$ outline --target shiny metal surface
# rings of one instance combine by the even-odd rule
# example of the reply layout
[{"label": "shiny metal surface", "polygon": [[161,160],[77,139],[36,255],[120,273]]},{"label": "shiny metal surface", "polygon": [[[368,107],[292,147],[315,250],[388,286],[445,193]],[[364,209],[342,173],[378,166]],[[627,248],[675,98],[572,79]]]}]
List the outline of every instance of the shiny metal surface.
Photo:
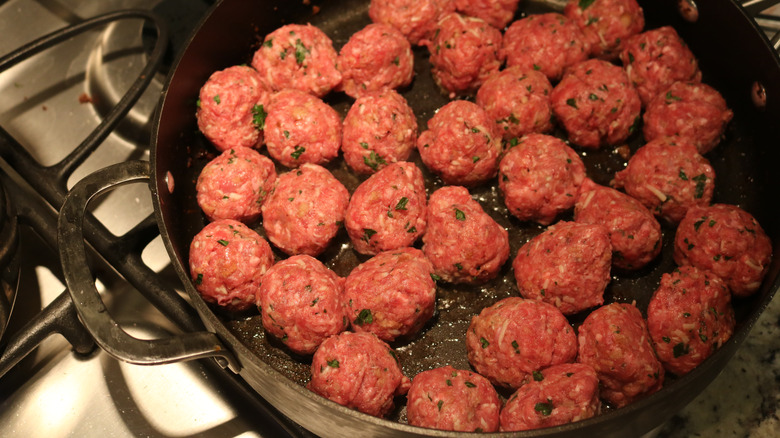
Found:
[{"label": "shiny metal surface", "polygon": [[109,166],[89,175],[77,183],[70,191],[60,211],[58,225],[59,251],[67,287],[82,321],[94,338],[96,343],[111,356],[127,362],[141,365],[150,364],[155,365],[216,356],[226,361],[231,369],[237,372],[240,368],[231,353],[212,332],[203,331],[186,333],[173,337],[140,340],[131,335],[118,324],[107,311],[104,303],[94,284],[92,272],[88,263],[84,239],[84,214],[90,201],[102,193],[120,185],[141,181],[148,181],[151,169],[148,161],[133,160]]},{"label": "shiny metal surface", "polygon": [[[114,437],[203,435],[208,436],[281,436],[280,428],[263,424],[253,412],[242,412],[245,401],[228,389],[199,362],[148,367],[119,362],[100,350],[87,357],[77,356],[60,336],[52,336],[0,380],[0,435],[8,437],[110,436]],[[140,20],[129,20],[78,36],[0,74],[0,125],[26,147],[30,154],[44,165],[55,163],[79,144],[130,85],[145,63]],[[47,33],[85,18],[120,9],[157,7],[158,1],[113,0],[103,1],[10,0],[0,3],[1,55]],[[29,227],[20,226],[22,241],[19,298],[8,328],[11,333],[65,290],[57,256]],[[72,176],[69,186],[95,170],[127,159],[148,159],[149,120],[159,97],[162,72],[119,128]],[[178,330],[119,276],[107,269],[99,272],[97,286],[113,318],[133,336],[148,339],[163,338]],[[93,202],[92,213],[114,233],[119,234],[130,229],[152,213],[149,191],[144,184],[127,185]],[[166,253],[159,239],[143,249],[143,258],[149,267],[175,282]],[[0,159],[1,177],[19,180],[13,169]]]}]

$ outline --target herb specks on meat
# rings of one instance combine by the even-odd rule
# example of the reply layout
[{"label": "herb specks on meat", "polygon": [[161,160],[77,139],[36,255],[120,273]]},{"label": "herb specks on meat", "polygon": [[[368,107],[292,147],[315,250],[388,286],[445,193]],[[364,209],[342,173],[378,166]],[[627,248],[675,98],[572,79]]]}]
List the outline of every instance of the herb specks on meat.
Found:
[{"label": "herb specks on meat", "polygon": [[370,309],[362,309],[359,313],[356,319],[354,320],[354,324],[361,326],[365,324],[371,324],[373,321],[373,316]]},{"label": "herb specks on meat", "polygon": [[536,403],[534,407],[534,410],[538,412],[544,416],[548,416],[552,413],[553,407],[552,403],[550,399],[549,398],[547,403]]},{"label": "herb specks on meat", "polygon": [[705,190],[705,185],[707,180],[707,176],[703,173],[692,178],[695,183],[696,181],[694,197],[698,199],[702,198]]},{"label": "herb specks on meat", "polygon": [[253,123],[257,130],[262,130],[265,128],[265,121],[267,114],[262,104],[257,104],[252,107],[253,119]]},{"label": "herb specks on meat", "polygon": [[376,171],[380,165],[386,164],[386,161],[379,155],[375,151],[371,151],[368,157],[364,156],[363,159],[365,165]]},{"label": "herb specks on meat", "polygon": [[309,49],[305,47],[305,46],[300,39],[296,39],[295,46],[295,55],[296,61],[298,65],[302,65],[305,59],[307,54],[310,53]]},{"label": "herb specks on meat", "polygon": [[365,228],[363,229],[364,233],[362,239],[364,241],[368,243],[370,241],[371,237],[377,233],[377,231],[369,228]]},{"label": "herb specks on meat", "polygon": [[299,146],[295,146],[295,147],[294,151],[289,155],[294,159],[296,160],[307,150],[303,147]]}]

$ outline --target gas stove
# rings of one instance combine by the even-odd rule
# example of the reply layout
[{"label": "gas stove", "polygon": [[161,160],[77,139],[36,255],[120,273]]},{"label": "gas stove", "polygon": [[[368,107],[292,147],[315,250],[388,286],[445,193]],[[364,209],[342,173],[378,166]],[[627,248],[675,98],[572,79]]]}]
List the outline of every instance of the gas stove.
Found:
[{"label": "gas stove", "polygon": [[[148,160],[151,122],[169,66],[191,31],[210,6],[209,1],[171,0],[148,1],[138,0],[8,0],[0,4],[0,27],[5,31],[0,43],[0,57],[43,35],[91,17],[131,8],[153,11],[163,18],[169,32],[164,42],[167,52],[145,90],[118,123],[89,155],[77,160],[66,174],[51,175],[93,133],[143,71],[157,42],[157,30],[146,20],[127,16],[76,35],[0,73],[0,129],[21,146],[36,169],[28,170],[12,152],[13,147],[0,135],[0,180],[19,218],[17,264],[21,265],[14,310],[0,344],[0,429],[4,437],[109,436],[114,437],[161,436],[274,437],[310,435],[263,402],[245,383],[209,360],[146,367],[117,361],[95,346],[79,325],[68,298],[56,250],[56,212],[63,193],[83,177],[110,164],[128,160]],[[136,286],[139,281],[111,262],[111,254],[101,254],[99,249],[91,258],[99,289],[113,317],[133,336],[149,339],[180,333],[190,320],[186,309],[175,324],[169,314],[179,310],[158,310]],[[114,237],[154,227],[152,201],[147,185],[126,185],[103,196],[91,204],[91,214],[105,230],[109,249]],[[141,240],[144,245],[135,251],[141,263],[142,281],[183,293],[159,236]],[[66,336],[44,336],[24,324],[46,317],[58,319],[57,329]],[[774,7],[757,18],[770,36],[780,29],[780,8]],[[19,348],[15,356],[8,360],[8,343]],[[36,179],[38,174],[61,180],[49,183]],[[22,340],[13,337],[19,333],[28,333]]]},{"label": "gas stove", "polygon": [[[8,371],[0,380],[0,428],[3,436],[35,437],[70,436],[169,436],[173,435],[244,436],[299,436],[305,433],[283,419],[236,379],[208,360],[150,367],[129,364],[113,359],[95,346],[79,326],[65,288],[56,251],[56,211],[62,198],[61,194],[86,175],[114,163],[133,159],[148,160],[151,119],[171,61],[209,6],[208,2],[115,0],[100,2],[71,0],[49,1],[11,0],[0,4],[0,26],[6,35],[0,42],[0,57],[46,34],[109,12],[131,9],[149,10],[162,17],[169,34],[162,36],[167,52],[145,90],[109,134],[84,158],[71,159],[71,155],[92,135],[139,76],[152,55],[159,38],[152,22],[131,16],[121,17],[72,37],[0,73],[0,126],[11,140],[0,139],[0,179],[18,216],[18,249],[15,262],[21,266],[15,304],[3,343],[2,371]],[[97,255],[92,266],[97,278],[97,285],[114,318],[133,336],[146,339],[167,336],[181,330],[167,315],[153,306],[123,274]],[[123,186],[92,203],[90,210],[95,219],[107,232],[108,241],[137,229],[153,229],[151,194],[144,184]],[[180,290],[159,235],[139,249],[141,280]],[[47,336],[25,326],[28,320],[60,319],[53,330],[66,335]],[[21,159],[13,143],[22,148]],[[43,338],[37,347],[30,342]]]}]

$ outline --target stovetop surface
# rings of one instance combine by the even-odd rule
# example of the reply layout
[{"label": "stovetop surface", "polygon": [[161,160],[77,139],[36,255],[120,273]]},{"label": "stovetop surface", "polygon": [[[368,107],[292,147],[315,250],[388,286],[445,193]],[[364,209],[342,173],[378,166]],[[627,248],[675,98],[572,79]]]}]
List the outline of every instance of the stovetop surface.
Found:
[{"label": "stovetop surface", "polygon": [[[51,336],[0,380],[0,427],[4,437],[107,436],[282,436],[285,432],[241,407],[248,403],[199,362],[144,367],[115,360],[99,349],[84,358],[71,352],[69,344],[60,336]],[[95,127],[135,79],[143,67],[154,38],[141,20],[125,20],[79,35],[0,74],[0,123],[42,166],[54,165],[75,148]],[[101,2],[70,0],[11,0],[0,4],[0,27],[5,33],[0,42],[1,56],[38,37],[65,26],[106,12],[130,8],[151,9],[165,17],[171,33],[169,52],[175,53],[208,7],[207,2],[110,0]],[[57,256],[30,227],[20,226],[22,243],[20,283],[8,333],[14,332],[65,290]],[[166,74],[165,66],[120,126],[69,178],[68,187],[93,171],[119,161],[149,158],[150,121]],[[115,319],[132,335],[141,338],[165,337],[179,330],[117,273],[107,268],[99,271],[98,287]],[[123,186],[91,204],[92,213],[115,235],[126,232],[153,212],[150,193],[144,184]],[[159,236],[143,252],[144,263],[174,285],[178,282]],[[1,178],[26,186],[16,172],[0,159]],[[164,64],[169,65],[174,56],[170,53]]]}]

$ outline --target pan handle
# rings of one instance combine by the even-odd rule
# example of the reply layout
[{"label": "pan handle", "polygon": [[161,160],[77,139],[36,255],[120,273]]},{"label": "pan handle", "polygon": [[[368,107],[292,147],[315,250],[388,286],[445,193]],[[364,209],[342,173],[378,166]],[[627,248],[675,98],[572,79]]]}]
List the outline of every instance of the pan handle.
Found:
[{"label": "pan handle", "polygon": [[87,205],[92,198],[104,192],[128,183],[150,181],[151,167],[148,161],[129,161],[110,166],[92,173],[77,183],[66,196],[60,212],[58,223],[58,243],[61,262],[67,287],[83,324],[101,348],[113,357],[133,364],[154,365],[210,357],[223,358],[234,372],[241,369],[231,352],[227,350],[214,333],[205,331],[184,334],[163,339],[143,340],[132,337],[120,327],[108,312],[96,288],[93,276],[88,266],[83,233],[83,222]]}]

